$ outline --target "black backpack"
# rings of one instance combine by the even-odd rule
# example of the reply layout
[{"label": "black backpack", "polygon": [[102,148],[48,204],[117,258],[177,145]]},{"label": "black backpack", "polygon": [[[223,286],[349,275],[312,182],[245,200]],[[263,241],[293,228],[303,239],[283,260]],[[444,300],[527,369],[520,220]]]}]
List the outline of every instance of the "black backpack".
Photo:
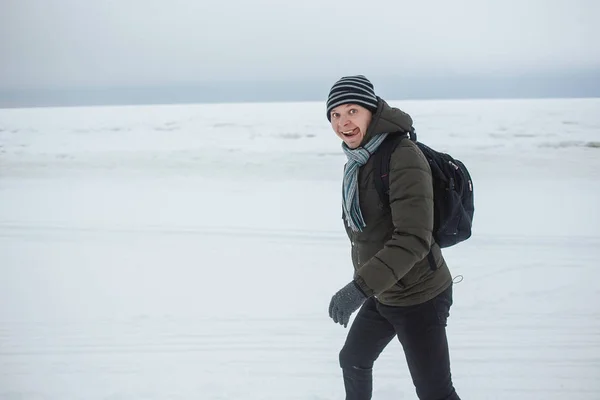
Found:
[{"label": "black backpack", "polygon": [[428,160],[432,172],[434,199],[434,223],[433,238],[441,248],[452,246],[467,239],[471,236],[471,231],[474,209],[473,185],[470,174],[464,164],[448,154],[438,152],[417,141],[414,129],[406,135],[398,134],[389,135],[374,154],[375,184],[383,207],[389,208],[389,167],[391,155],[401,140],[413,140]]}]

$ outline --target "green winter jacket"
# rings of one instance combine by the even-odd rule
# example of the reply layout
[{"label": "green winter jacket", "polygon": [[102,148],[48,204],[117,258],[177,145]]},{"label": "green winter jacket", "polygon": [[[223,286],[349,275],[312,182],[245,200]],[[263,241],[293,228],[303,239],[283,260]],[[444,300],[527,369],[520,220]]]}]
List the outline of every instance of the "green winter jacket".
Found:
[{"label": "green winter jacket", "polygon": [[[361,232],[353,232],[344,221],[346,231],[351,242],[351,253],[355,271],[354,278],[359,287],[369,296],[374,296],[383,304],[393,306],[408,306],[422,303],[433,298],[452,284],[452,278],[439,247],[434,241],[432,235],[434,219],[432,176],[429,164],[417,146],[411,140],[402,140],[393,153],[390,161],[389,188],[390,208],[382,207],[375,184],[374,167],[374,157],[370,158],[366,164],[360,168],[358,179],[360,206],[366,226]],[[382,133],[401,134],[412,128],[412,120],[409,115],[379,99],[379,105],[366,132],[363,144],[374,136]],[[436,265],[435,269],[431,267],[427,256],[431,249]]]}]

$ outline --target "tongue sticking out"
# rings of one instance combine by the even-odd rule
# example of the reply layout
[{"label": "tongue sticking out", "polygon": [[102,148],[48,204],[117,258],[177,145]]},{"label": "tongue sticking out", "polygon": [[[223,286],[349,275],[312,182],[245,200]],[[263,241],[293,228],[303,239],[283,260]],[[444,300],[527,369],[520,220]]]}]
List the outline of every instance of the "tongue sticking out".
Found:
[{"label": "tongue sticking out", "polygon": [[358,128],[356,128],[351,131],[346,131],[342,132],[343,135],[347,137],[350,137],[356,135],[358,132]]}]

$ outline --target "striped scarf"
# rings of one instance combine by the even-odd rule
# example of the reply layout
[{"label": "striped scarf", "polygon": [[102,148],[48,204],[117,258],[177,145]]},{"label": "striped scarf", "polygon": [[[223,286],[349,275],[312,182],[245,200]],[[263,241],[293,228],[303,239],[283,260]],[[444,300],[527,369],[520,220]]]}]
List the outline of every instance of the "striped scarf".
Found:
[{"label": "striped scarf", "polygon": [[365,223],[360,208],[358,185],[358,173],[361,166],[365,165],[370,157],[384,140],[388,134],[384,133],[376,136],[369,141],[365,146],[354,149],[348,148],[346,144],[342,142],[342,147],[348,159],[344,171],[342,194],[343,196],[343,209],[345,217],[349,227],[354,231],[361,231],[365,227]]}]

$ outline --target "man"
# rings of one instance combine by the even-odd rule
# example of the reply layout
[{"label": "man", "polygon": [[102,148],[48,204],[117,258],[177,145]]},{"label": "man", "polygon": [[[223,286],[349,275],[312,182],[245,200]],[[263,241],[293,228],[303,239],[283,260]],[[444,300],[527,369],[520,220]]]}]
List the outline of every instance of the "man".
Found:
[{"label": "man", "polygon": [[373,85],[365,76],[357,75],[342,78],[332,86],[327,102],[327,116],[335,133],[342,141],[342,147],[348,159],[344,172],[342,197],[345,227],[352,246],[353,280],[333,295],[329,308],[329,314],[333,321],[346,327],[352,313],[360,308],[340,353],[340,360],[347,400],[372,399],[372,369],[375,361],[389,342],[396,336],[402,345],[417,394],[420,400],[460,400],[452,384],[448,345],[445,328],[452,301],[452,278],[439,247],[433,238],[434,212],[432,176],[428,162],[415,143],[409,140],[402,140],[392,154],[390,161],[389,186],[389,207],[382,207],[375,187],[375,167],[372,155],[394,135],[405,135],[412,129],[412,118],[398,108],[393,108],[375,94]]}]

